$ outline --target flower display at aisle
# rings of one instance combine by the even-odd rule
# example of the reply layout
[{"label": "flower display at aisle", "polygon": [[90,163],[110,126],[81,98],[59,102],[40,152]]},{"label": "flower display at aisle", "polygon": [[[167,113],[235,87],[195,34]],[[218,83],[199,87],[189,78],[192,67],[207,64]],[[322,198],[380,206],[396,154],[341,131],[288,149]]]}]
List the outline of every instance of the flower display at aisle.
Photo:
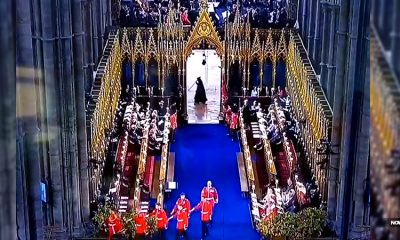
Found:
[{"label": "flower display at aisle", "polygon": [[321,236],[323,229],[327,222],[327,214],[325,210],[314,208],[307,208],[298,213],[294,213],[286,212],[279,215],[273,218],[265,219],[258,223],[257,228],[261,235],[267,238],[272,238],[281,237],[291,239],[305,239],[313,237],[317,237]]},{"label": "flower display at aisle", "polygon": [[146,218],[148,229],[148,235],[152,236],[156,233],[158,229],[157,228],[157,220],[155,216],[147,216]]},{"label": "flower display at aisle", "polygon": [[132,212],[127,213],[123,215],[122,219],[124,224],[125,230],[125,235],[129,237],[134,237],[136,232],[136,225],[134,221],[137,215],[137,213],[132,211]]},{"label": "flower display at aisle", "polygon": [[94,223],[95,223],[100,231],[107,231],[107,223],[108,219],[111,214],[112,210],[111,206],[108,204],[104,204],[106,205],[99,205],[99,207],[95,214],[93,218]]}]

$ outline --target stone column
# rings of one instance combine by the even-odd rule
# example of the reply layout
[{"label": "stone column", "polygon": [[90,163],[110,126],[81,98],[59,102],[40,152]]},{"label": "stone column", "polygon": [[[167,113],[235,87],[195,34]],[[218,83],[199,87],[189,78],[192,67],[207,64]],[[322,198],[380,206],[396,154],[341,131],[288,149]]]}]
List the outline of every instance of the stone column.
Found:
[{"label": "stone column", "polygon": [[302,19],[300,29],[301,27],[301,34],[303,41],[305,45],[306,47],[307,45],[307,33],[308,19],[307,2],[312,0],[302,0]]},{"label": "stone column", "polygon": [[102,47],[104,43],[105,44],[107,36],[106,35],[106,26],[107,6],[107,1],[109,0],[102,0],[100,1],[101,17],[101,29],[102,43]]},{"label": "stone column", "polygon": [[[85,94],[85,78],[92,78],[91,46],[90,24],[86,24],[86,29],[83,28],[83,20],[82,16],[83,12],[82,0],[74,0],[72,3],[72,13],[73,19],[72,23],[73,41],[73,46],[72,50],[74,58],[74,66],[73,70],[74,74],[74,82],[72,83],[74,88],[74,95],[70,96],[74,99],[75,113],[70,117],[73,118],[76,143],[77,144],[74,149],[76,151],[75,160],[72,165],[73,177],[73,185],[78,191],[74,200],[74,205],[81,208],[75,211],[78,211],[79,216],[76,221],[74,228],[82,227],[82,222],[86,222],[89,221],[90,210],[89,207],[89,187],[88,164],[87,148],[86,127]],[[84,64],[88,66],[84,72]],[[90,45],[89,46],[85,46],[84,42]],[[90,4],[90,2],[86,2],[86,4]],[[90,7],[90,5],[85,7]]]},{"label": "stone column", "polygon": [[[370,124],[370,92],[369,69],[369,50],[370,52],[369,43],[369,33],[365,32],[361,40],[363,43],[361,53],[364,57],[361,63],[358,67],[360,70],[366,69],[366,71],[362,71],[356,81],[361,82],[358,87],[359,91],[363,93],[359,95],[360,103],[360,112],[357,116],[361,120],[358,124],[356,150],[354,178],[352,192],[352,200],[354,203],[353,216],[351,216],[352,224],[351,231],[349,237],[351,239],[362,238],[369,229],[364,227],[370,223],[364,221],[366,215],[369,215],[368,207],[369,207],[365,201],[365,193],[367,191],[367,182],[369,175],[368,167],[369,159],[369,146]],[[365,9],[363,12],[365,13],[364,17],[369,19],[369,11]],[[363,29],[368,29],[368,23],[366,23]]]},{"label": "stone column", "polygon": [[[80,75],[72,70],[76,67],[82,67],[82,62],[77,61],[77,56],[72,52],[73,44],[73,37],[78,37],[72,35],[72,22],[76,21],[76,15],[71,16],[71,7],[70,0],[59,0],[58,5],[56,8],[59,20],[57,27],[59,36],[58,45],[59,43],[57,58],[59,66],[58,77],[55,81],[59,81],[59,89],[55,96],[59,98],[60,105],[57,107],[60,111],[60,126],[62,141],[62,155],[60,155],[60,159],[62,166],[61,172],[64,184],[63,198],[66,198],[65,202],[66,206],[64,213],[69,233],[72,233],[74,228],[79,228],[79,224],[80,212],[78,179],[77,162],[77,152],[76,121],[75,98],[74,79]],[[82,35],[82,32],[75,35]]]},{"label": "stone column", "polygon": [[328,53],[327,70],[327,90],[326,95],[329,103],[331,104],[333,103],[333,99],[335,83],[336,65],[335,61],[336,43],[336,38],[335,38],[337,27],[336,25],[337,7],[336,5],[331,5],[330,8],[330,17],[329,38],[329,49]]},{"label": "stone column", "polygon": [[318,16],[316,14],[316,5],[318,5],[318,0],[310,0],[309,3],[309,17],[307,35],[307,52],[308,52],[310,56],[313,51],[313,41],[315,32],[315,26],[316,18],[318,18]]},{"label": "stone column", "polygon": [[64,210],[66,206],[63,195],[64,189],[64,182],[63,175],[64,165],[62,157],[62,143],[60,107],[59,76],[60,65],[57,52],[59,47],[56,43],[57,37],[57,9],[55,0],[41,0],[40,9],[41,13],[40,18],[41,23],[42,35],[37,37],[43,49],[42,57],[43,65],[43,76],[45,103],[44,102],[46,128],[44,130],[47,134],[47,142],[48,146],[49,180],[49,192],[51,196],[52,217],[53,225],[59,229],[63,229],[65,225],[65,220]]},{"label": "stone column", "polygon": [[[92,36],[93,56],[93,61],[95,64],[94,69],[97,64],[96,64],[99,60],[101,56],[98,56],[102,53],[101,48],[101,46],[99,46],[98,33],[98,14],[99,16],[98,7],[99,1],[93,1],[90,8],[88,7],[87,11],[89,12],[88,16],[91,20],[92,30]],[[89,20],[85,20],[85,22],[87,21]]]},{"label": "stone column", "polygon": [[[2,207],[0,211],[1,217],[0,222],[1,226],[0,231],[0,239],[17,239],[15,228],[16,224],[16,174],[15,170],[16,164],[16,136],[15,132],[16,126],[15,122],[16,118],[15,107],[16,102],[15,89],[15,78],[16,74],[14,65],[15,61],[15,24],[14,20],[15,16],[15,4],[10,0],[0,2],[0,13],[2,17],[0,24],[0,29],[1,33],[0,40],[0,51],[2,54],[2,59],[0,59],[0,71],[3,75],[2,88],[0,89],[2,101],[0,103],[0,112],[2,116],[0,123],[0,149],[2,156],[2,163],[0,167],[0,181],[4,184],[0,191],[0,203]],[[18,188],[20,189],[20,184]]]},{"label": "stone column", "polygon": [[[94,3],[98,1],[88,1],[80,3],[75,0],[73,3],[72,13],[74,17],[74,21],[72,26],[72,30],[74,34],[73,43],[73,48],[75,68],[74,67],[75,77],[76,115],[76,123],[78,158],[78,165],[79,178],[80,200],[82,222],[85,223],[89,221],[90,209],[90,205],[89,201],[90,197],[89,185],[90,183],[88,163],[87,134],[86,118],[85,93],[89,90],[85,84],[85,82],[90,82],[89,87],[91,87],[93,80],[93,69],[95,65],[93,61],[94,56],[93,51],[93,28],[95,21],[92,17],[93,2]],[[82,75],[82,68],[77,64],[82,63],[83,59],[83,65],[87,67]],[[80,17],[82,9],[82,3],[83,5],[83,17]],[[82,57],[82,52],[84,53]]]},{"label": "stone column", "polygon": [[[35,24],[32,23],[31,9],[26,7],[17,7],[26,4],[24,0],[17,0],[16,19],[16,46],[17,82],[16,93],[17,123],[16,146],[17,158],[16,173],[18,188],[16,195],[17,235],[18,239],[43,239],[43,220],[42,203],[40,197],[40,187],[41,175],[40,164],[42,159],[39,143],[41,141],[39,125],[38,114],[41,110],[37,100],[39,92],[35,90],[40,88],[38,81],[39,74],[35,75],[35,70],[34,59],[34,54],[32,38],[32,29],[32,25],[36,26],[41,22],[39,21]],[[11,56],[1,58],[8,61],[0,65],[8,68],[7,65],[13,63],[10,60]],[[8,22],[3,20],[0,24],[2,32],[6,33],[10,30],[3,29],[4,24]],[[37,2],[32,3],[32,11],[34,14],[37,9]],[[10,12],[10,8],[5,9],[1,8],[1,11],[5,10]],[[8,15],[4,12],[1,12],[3,17]],[[8,45],[1,44],[1,47],[8,47]],[[3,73],[7,73],[5,69],[1,69]],[[38,20],[41,15],[36,15]],[[0,95],[5,96],[6,92]],[[4,78],[7,80],[12,78]]]},{"label": "stone column", "polygon": [[93,47],[93,43],[96,43],[96,41],[93,41],[93,26],[96,26],[93,24],[92,11],[93,6],[98,1],[81,1],[80,10],[77,14],[73,12],[73,14],[78,15],[76,20],[74,17],[74,21],[78,20],[82,22],[83,27],[79,27],[79,29],[74,31],[78,36],[76,37],[83,37],[83,45],[82,49],[83,53],[84,83],[84,86],[86,94],[89,94],[92,86],[93,80],[93,73],[95,65],[93,59],[96,59],[98,56],[98,51]]},{"label": "stone column", "polygon": [[321,35],[322,41],[321,55],[320,66],[320,82],[323,89],[326,94],[327,90],[327,63],[329,43],[329,22],[330,10],[328,7],[327,2],[322,5],[323,12],[322,33],[322,37]]},{"label": "stone column", "polygon": [[[400,79],[400,57],[399,59],[400,53],[400,12],[395,10],[393,15],[392,22],[393,26],[391,32],[391,61],[394,72],[398,79]],[[394,1],[394,4],[393,9],[400,9],[400,2],[398,1]]]},{"label": "stone column", "polygon": [[111,26],[112,26],[112,8],[111,4],[112,5],[110,0],[105,0],[106,4],[106,16],[105,21],[106,27]]},{"label": "stone column", "polygon": [[93,24],[95,24],[95,27],[94,28],[96,33],[94,35],[96,42],[97,40],[97,45],[98,57],[99,58],[95,59],[95,63],[96,63],[100,60],[103,49],[103,34],[102,25],[103,27],[102,20],[102,14],[101,1],[93,1],[96,2],[93,10],[94,16]]},{"label": "stone column", "polygon": [[[312,53],[312,58],[311,56],[314,66],[316,66],[318,63],[319,65],[320,58],[320,54],[321,50],[320,45],[320,32],[321,26],[320,26],[323,19],[322,20],[321,7],[322,7],[320,1],[317,1],[316,4],[316,10],[315,27],[313,43],[312,52],[309,52],[310,56]],[[316,72],[317,70],[317,74],[319,74],[320,69],[319,67],[315,67]]]},{"label": "stone column", "polygon": [[[343,104],[346,79],[347,55],[347,47],[349,36],[348,37],[349,28],[349,1],[341,1],[339,15],[339,22],[337,34],[337,40],[336,47],[337,51],[336,56],[336,60],[337,72],[335,77],[334,100],[332,105],[333,115],[331,141],[333,145],[340,145],[341,143],[343,111]],[[340,186],[339,179],[339,175],[340,155],[332,155],[330,161],[331,168],[328,171],[328,200],[327,204],[328,210],[328,217],[331,228],[337,230],[334,224],[336,220],[337,214],[341,212],[338,211],[337,200],[339,198],[338,191]],[[340,150],[343,151],[344,145],[341,145]]]},{"label": "stone column", "polygon": [[[352,196],[354,176],[355,164],[357,156],[354,152],[357,146],[356,143],[358,135],[356,132],[359,131],[359,125],[357,113],[360,111],[360,91],[358,88],[366,81],[360,76],[363,70],[360,68],[362,59],[367,57],[362,51],[362,43],[361,38],[363,29],[359,27],[364,23],[359,21],[364,18],[360,17],[360,13],[363,9],[361,7],[363,0],[353,0],[351,3],[351,11],[349,11],[349,18],[346,24],[351,23],[349,31],[349,38],[347,42],[348,46],[343,46],[347,51],[344,61],[346,63],[344,71],[344,87],[343,91],[344,97],[344,113],[342,119],[341,139],[340,148],[340,162],[339,166],[341,183],[337,200],[337,226],[339,235],[344,239],[349,239],[348,234],[350,230],[350,220],[353,207]],[[340,28],[338,32],[343,32]],[[337,49],[340,49],[340,44]]]}]

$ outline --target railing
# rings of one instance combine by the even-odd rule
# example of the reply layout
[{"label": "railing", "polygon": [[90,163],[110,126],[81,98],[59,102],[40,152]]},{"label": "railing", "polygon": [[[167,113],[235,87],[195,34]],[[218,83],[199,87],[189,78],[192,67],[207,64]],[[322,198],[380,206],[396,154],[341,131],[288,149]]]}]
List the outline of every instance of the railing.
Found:
[{"label": "railing", "polygon": [[[264,151],[265,161],[267,167],[268,173],[268,179],[271,184],[272,179],[274,179],[275,178],[277,174],[276,167],[274,163],[271,147],[270,142],[269,140],[264,137],[267,135],[264,127],[260,127],[260,128],[262,135],[262,142],[264,147]],[[257,118],[260,119],[260,117]]]},{"label": "railing", "polygon": [[240,110],[239,120],[240,126],[240,131],[243,149],[243,152],[246,169],[248,178],[248,184],[251,188],[251,192],[254,192],[255,190],[255,180],[254,173],[252,165],[251,156],[247,140],[242,113]]},{"label": "railing", "polygon": [[[130,129],[131,125],[131,118],[130,118],[127,123],[127,127],[125,131],[123,136],[122,139],[120,139],[117,151],[115,162],[120,164],[122,172],[122,176],[124,173],[125,164],[126,158],[129,142],[129,132],[127,129]],[[117,205],[116,203],[118,209],[119,206],[120,198],[120,194],[121,182],[117,185],[116,195],[118,198]],[[126,110],[129,106],[133,106],[134,102],[134,100],[132,100],[131,104],[127,106]],[[123,175],[122,177],[121,175],[119,180],[123,179]],[[125,113],[124,116],[125,118]]]},{"label": "railing", "polygon": [[111,51],[111,56],[108,58],[104,74],[102,78],[99,96],[97,100],[95,109],[91,119],[91,135],[90,156],[95,159],[101,161],[105,161],[106,153],[108,149],[108,144],[109,137],[108,135],[113,125],[113,117],[115,114],[118,104],[119,97],[121,92],[121,83],[120,79],[121,75],[121,52],[118,38],[114,44]]},{"label": "railing", "polygon": [[297,118],[302,125],[302,128],[300,141],[304,146],[306,154],[305,158],[313,170],[319,183],[323,200],[326,200],[327,194],[327,168],[323,169],[316,164],[323,161],[324,156],[317,154],[317,148],[321,140],[330,141],[332,125],[332,110],[318,81],[314,70],[308,58],[303,44],[298,34],[291,33],[288,51],[287,66],[287,76],[288,84],[287,88],[294,104],[294,112]]},{"label": "railing", "polygon": [[293,167],[293,156],[292,158],[293,153],[291,152],[288,140],[284,131],[284,127],[285,127],[283,122],[279,121],[278,110],[278,106],[277,106],[274,101],[273,106],[273,112],[277,121],[278,121],[278,128],[280,132],[283,136],[283,146],[286,157],[286,161],[289,167],[290,175],[290,177],[292,173],[295,169]]},{"label": "railing", "polygon": [[146,121],[143,133],[143,138],[140,153],[139,159],[138,170],[136,180],[136,184],[134,196],[134,210],[139,205],[140,199],[140,192],[141,194],[139,183],[143,180],[145,169],[146,162],[147,158],[148,144],[148,137],[149,129],[150,123],[149,125],[150,117],[150,107],[146,115]]},{"label": "railing", "polygon": [[169,139],[170,125],[169,114],[167,113],[165,117],[163,142],[164,144],[162,148],[161,159],[160,172],[159,181],[159,185],[160,191],[157,198],[158,201],[162,206],[164,201],[163,191],[163,187],[165,183],[166,177],[169,148],[169,144],[168,143]]}]

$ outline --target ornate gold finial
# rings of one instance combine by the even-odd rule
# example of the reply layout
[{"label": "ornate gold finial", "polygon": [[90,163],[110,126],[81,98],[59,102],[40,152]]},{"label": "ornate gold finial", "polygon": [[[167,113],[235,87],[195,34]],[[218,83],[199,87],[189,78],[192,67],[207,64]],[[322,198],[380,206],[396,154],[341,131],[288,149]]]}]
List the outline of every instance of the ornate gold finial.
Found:
[{"label": "ornate gold finial", "polygon": [[130,56],[131,54],[131,46],[130,42],[128,38],[127,29],[125,28],[123,29],[122,46],[122,54],[125,58],[125,56]]},{"label": "ornate gold finial", "polygon": [[[196,22],[186,45],[184,56],[188,57],[194,47],[204,41],[205,41],[216,47],[215,48],[219,56],[223,56],[224,52],[223,45],[219,38],[218,34],[213,24],[213,22],[207,10],[203,9],[200,13],[200,15]],[[202,2],[208,3],[206,0]]]},{"label": "ornate gold finial", "polygon": [[285,59],[287,54],[287,49],[285,35],[285,31],[283,28],[281,34],[280,39],[278,45],[278,51],[277,53],[278,57]]},{"label": "ornate gold finial", "polygon": [[273,30],[269,29],[265,47],[265,56],[270,59],[272,60],[274,55],[274,50],[275,48],[273,39],[272,35],[272,31]]},{"label": "ornate gold finial", "polygon": [[240,7],[238,3],[236,6],[235,15],[232,28],[233,32],[232,30],[234,36],[236,36],[240,35],[241,26],[241,22]]},{"label": "ornate gold finial", "polygon": [[155,57],[156,57],[157,53],[157,45],[155,41],[153,32],[154,32],[152,28],[150,28],[149,32],[149,36],[146,51],[147,49],[146,54],[148,58],[151,58],[152,56]]},{"label": "ornate gold finial", "polygon": [[201,0],[200,4],[201,10],[202,11],[208,11],[208,1],[206,0]]},{"label": "ornate gold finial", "polygon": [[139,28],[137,28],[136,31],[136,36],[134,46],[133,61],[135,61],[139,56],[143,56],[145,53],[144,45],[141,36],[141,32]]},{"label": "ornate gold finial", "polygon": [[255,30],[254,42],[253,40],[252,51],[252,57],[256,57],[254,56],[260,57],[262,54],[262,47],[260,41],[258,29]]}]

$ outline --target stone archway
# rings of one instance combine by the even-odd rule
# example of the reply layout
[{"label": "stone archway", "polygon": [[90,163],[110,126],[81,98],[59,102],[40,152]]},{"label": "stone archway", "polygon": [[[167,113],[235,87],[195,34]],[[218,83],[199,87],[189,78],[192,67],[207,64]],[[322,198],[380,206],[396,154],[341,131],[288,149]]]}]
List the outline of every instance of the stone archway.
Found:
[{"label": "stone archway", "polygon": [[[191,123],[218,123],[219,116],[221,111],[224,97],[221,95],[224,95],[222,89],[225,88],[224,81],[225,66],[224,65],[224,44],[221,40],[210,16],[208,10],[207,1],[203,0],[201,3],[201,8],[199,16],[191,32],[187,42],[186,42],[183,55],[186,63],[185,68],[186,72],[184,84],[186,87],[185,101],[187,121]],[[207,60],[205,79],[211,85],[205,84],[208,99],[207,104],[202,105],[194,104],[192,97],[192,92],[189,92],[192,87],[196,77],[194,75],[198,67],[189,66],[188,64],[193,64],[193,55],[198,55],[199,51],[204,51],[203,57],[210,54],[210,58],[216,60],[210,65]],[[199,48],[204,43],[215,48],[211,50],[207,49],[198,50]],[[214,78],[212,82],[207,80],[211,74]],[[200,76],[205,74],[197,74]]]},{"label": "stone archway", "polygon": [[218,33],[216,30],[208,11],[207,0],[202,0],[201,4],[201,8],[198,20],[197,20],[195,25],[191,32],[190,36],[186,45],[184,55],[187,59],[191,53],[194,47],[198,46],[204,41],[214,46],[217,53],[223,60],[224,52],[224,44],[220,40]]}]

